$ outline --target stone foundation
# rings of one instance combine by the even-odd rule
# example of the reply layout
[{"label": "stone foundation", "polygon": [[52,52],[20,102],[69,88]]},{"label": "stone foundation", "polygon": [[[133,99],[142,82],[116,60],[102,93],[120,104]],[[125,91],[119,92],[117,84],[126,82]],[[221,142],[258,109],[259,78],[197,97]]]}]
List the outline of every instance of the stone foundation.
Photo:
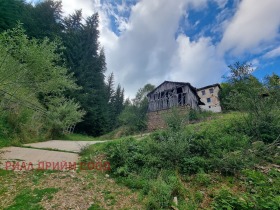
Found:
[{"label": "stone foundation", "polygon": [[[167,126],[165,122],[165,117],[172,113],[173,110],[171,109],[165,109],[167,110],[162,110],[158,111],[150,112],[147,113],[148,119],[148,131],[152,131],[160,129],[165,129]],[[186,115],[189,109],[190,109],[189,106],[179,106],[181,107],[177,107],[175,111],[178,111],[180,115]]]}]

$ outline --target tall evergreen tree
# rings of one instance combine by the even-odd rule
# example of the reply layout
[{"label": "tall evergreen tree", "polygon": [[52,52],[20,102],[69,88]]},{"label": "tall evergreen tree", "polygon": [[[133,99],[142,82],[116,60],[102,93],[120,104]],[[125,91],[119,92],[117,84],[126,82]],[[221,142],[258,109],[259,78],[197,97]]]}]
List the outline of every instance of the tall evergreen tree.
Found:
[{"label": "tall evergreen tree", "polygon": [[76,127],[79,132],[83,132],[94,135],[99,135],[116,127],[117,118],[123,107],[123,91],[119,85],[115,91],[113,81],[113,73],[109,85],[105,83],[106,62],[104,49],[100,48],[99,40],[98,21],[98,13],[94,14],[86,19],[83,19],[81,10],[76,11],[75,13],[63,19],[62,16],[62,5],[61,1],[51,0],[40,1],[34,5],[29,3],[24,2],[24,0],[0,0],[0,7],[5,9],[0,10],[0,31],[13,27],[18,20],[23,24],[27,34],[30,38],[42,39],[46,37],[52,40],[61,39],[64,48],[59,48],[57,52],[62,52],[64,60],[57,61],[57,65],[65,66],[69,69],[69,73],[73,74],[80,89],[71,91],[67,93],[68,97],[72,97],[79,101],[83,109],[87,112],[83,122]]},{"label": "tall evergreen tree", "polygon": [[47,37],[53,40],[60,36],[63,29],[62,20],[62,1],[46,0],[38,3],[34,5],[29,4],[25,4],[21,11],[23,11],[20,20],[23,24],[26,31],[29,36],[41,39]]},{"label": "tall evergreen tree", "polygon": [[77,83],[82,89],[73,93],[74,97],[79,101],[87,113],[84,118],[84,121],[77,125],[77,129],[79,132],[83,132],[94,135],[100,135],[107,131],[108,127],[108,107],[106,87],[104,79],[105,79],[106,64],[104,50],[100,50],[98,38],[99,38],[98,23],[98,13],[94,14],[86,19],[85,23],[82,23],[82,15],[81,11],[76,11],[75,13],[64,20],[65,30],[65,39],[63,39],[66,47],[65,56],[67,65],[74,74],[77,80]]},{"label": "tall evergreen tree", "polygon": [[108,103],[111,103],[115,92],[114,87],[114,76],[113,72],[111,73],[110,73],[107,79],[106,83],[107,99]]},{"label": "tall evergreen tree", "polygon": [[112,130],[118,127],[119,127],[118,118],[121,112],[123,111],[124,107],[124,91],[119,84],[116,89],[109,104],[110,114],[109,118],[110,120],[110,124],[109,128]]},{"label": "tall evergreen tree", "polygon": [[10,29],[16,26],[17,21],[19,21],[23,15],[22,16],[23,11],[22,9],[24,6],[24,1],[22,0],[0,0],[0,32],[2,32],[8,29]]}]

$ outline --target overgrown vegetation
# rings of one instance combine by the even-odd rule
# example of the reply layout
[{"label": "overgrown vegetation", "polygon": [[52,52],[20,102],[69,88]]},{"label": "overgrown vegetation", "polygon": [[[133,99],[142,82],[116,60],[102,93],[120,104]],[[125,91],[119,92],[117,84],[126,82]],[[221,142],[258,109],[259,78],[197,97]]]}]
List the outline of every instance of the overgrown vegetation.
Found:
[{"label": "overgrown vegetation", "polygon": [[67,127],[80,122],[84,113],[80,108],[79,104],[73,100],[65,97],[64,91],[78,88],[74,81],[72,75],[67,73],[67,69],[56,64],[61,61],[60,55],[56,52],[59,47],[59,43],[55,42],[50,42],[47,38],[42,41],[28,38],[19,24],[15,29],[6,31],[0,35],[1,60],[0,73],[1,77],[0,88],[0,107],[1,111],[0,120],[0,127],[1,125],[0,135],[2,139],[13,139],[14,141],[25,142],[31,139],[39,140],[60,135]]},{"label": "overgrown vegetation", "polygon": [[[118,84],[115,88],[113,73],[105,79],[106,61],[104,50],[99,42],[99,17],[96,12],[85,19],[81,10],[77,10],[72,14],[65,17],[62,11],[62,2],[51,0],[37,1],[33,3],[21,0],[0,0],[0,8],[4,8],[0,12],[1,51],[0,58],[1,73],[0,88],[7,87],[6,77],[11,77],[8,89],[4,89],[8,94],[16,96],[25,95],[24,102],[17,106],[19,99],[13,97],[9,102],[18,114],[14,116],[1,116],[6,134],[12,129],[7,125],[6,121],[11,119],[14,123],[23,118],[31,123],[27,125],[24,121],[25,127],[18,126],[17,133],[21,133],[19,139],[44,139],[47,133],[52,137],[61,135],[61,130],[69,130],[75,126],[75,132],[89,135],[98,136],[113,130],[119,126],[118,118],[124,107],[124,89]],[[25,111],[24,117],[21,116],[23,103],[33,107],[36,105],[36,117],[33,112]],[[20,22],[22,32],[18,36],[12,35],[11,31],[20,30],[17,26]],[[48,114],[48,119],[41,121],[42,110]],[[31,86],[36,94],[36,99],[29,95]],[[45,132],[45,122],[52,128]],[[5,135],[5,139],[9,138],[14,140],[14,136]],[[16,84],[13,90],[9,89],[15,82]],[[11,75],[2,75],[3,71]],[[83,116],[83,120],[77,119]],[[39,98],[39,103],[35,102]],[[75,112],[78,108],[80,112]],[[30,132],[25,131],[30,128]],[[28,76],[29,81],[25,80]]]},{"label": "overgrown vegetation", "polygon": [[[275,74],[268,76],[261,82],[251,74],[252,70],[251,65],[236,63],[230,67],[230,73],[222,87],[220,94],[223,110],[230,113],[213,118],[213,113],[190,110],[185,116],[174,111],[166,119],[167,129],[153,133],[149,136],[139,140],[129,137],[83,149],[81,153],[83,161],[93,161],[97,154],[101,158],[107,158],[111,165],[111,175],[120,183],[134,189],[140,190],[147,209],[170,209],[170,207],[182,209],[212,208],[217,209],[280,209],[280,160],[279,156],[280,134],[280,77]],[[115,87],[113,73],[105,80],[106,62],[104,51],[99,43],[98,14],[93,14],[84,20],[81,11],[77,11],[63,19],[61,1],[45,0],[32,5],[20,0],[0,0],[0,17],[0,147],[61,136],[64,131],[77,124],[76,128],[79,132],[97,136],[121,127],[110,134],[120,136],[145,131],[147,124],[146,112],[148,105],[145,95],[155,87],[149,84],[139,90],[134,100],[124,102],[124,91],[119,84]],[[53,193],[57,192],[57,188],[35,189],[27,188],[15,197],[14,202],[8,209],[41,209],[40,203],[44,197],[50,198]],[[112,206],[116,200],[109,190],[103,190],[104,197]],[[32,181],[36,184],[42,175],[35,173]],[[0,177],[10,176],[10,172],[0,170]],[[80,135],[67,136],[72,140],[81,139]],[[0,190],[0,194],[7,192],[7,187]],[[198,122],[210,117],[212,121]],[[172,201],[175,197],[179,200],[178,204]],[[99,208],[98,204],[93,204],[91,208]],[[185,126],[190,122],[196,123]]]},{"label": "overgrown vegetation", "polygon": [[231,74],[227,78],[227,83],[222,86],[221,94],[220,94],[223,107],[226,110],[237,110],[247,114],[243,117],[247,125],[246,129],[253,138],[269,143],[273,142],[278,137],[280,128],[280,88],[280,79],[278,75],[274,74],[265,78],[264,83],[262,83],[250,73],[253,71],[250,65],[246,64],[234,63],[236,64],[230,66]]},{"label": "overgrown vegetation", "polygon": [[[238,177],[242,174],[246,180],[249,175],[242,171],[251,168],[252,173],[259,173],[266,177],[263,173],[254,170],[254,166],[258,164],[275,164],[279,163],[279,148],[274,144],[265,145],[258,141],[254,141],[244,131],[245,121],[241,118],[242,114],[238,113],[233,113],[211,121],[190,125],[183,129],[181,128],[175,132],[171,129],[154,133],[151,136],[141,140],[136,140],[132,138],[121,139],[117,141],[104,144],[87,154],[89,159],[100,153],[105,153],[111,164],[111,173],[118,181],[132,188],[141,190],[146,202],[147,209],[168,209],[172,204],[173,197],[179,197],[179,209],[191,209],[192,205],[198,207],[202,202],[204,196],[197,194],[195,199],[185,188],[185,182],[197,183],[197,185],[213,188],[211,174],[220,174],[222,180],[228,177]],[[235,197],[223,195],[224,191],[218,191],[216,195],[211,195],[212,205],[219,209],[225,208],[223,202],[230,203],[228,206],[232,205],[232,209],[239,208],[234,206],[229,199],[233,199]],[[239,188],[240,192],[246,190],[242,195],[245,198],[250,195],[250,205],[257,206],[259,205],[258,197],[263,195],[260,189],[257,194],[247,189]],[[267,190],[272,192],[276,196],[280,194],[266,185]],[[269,205],[269,199],[267,198],[263,205]],[[242,207],[243,197],[236,206],[241,205]],[[279,172],[275,171],[275,175],[280,176]],[[184,202],[186,198],[190,199],[189,202]],[[194,180],[187,178],[195,176]],[[279,182],[277,177],[274,182]],[[234,192],[228,189],[231,194]],[[272,205],[278,205],[277,202]],[[239,198],[235,202],[239,202]]]},{"label": "overgrown vegetation", "polygon": [[148,108],[148,101],[146,97],[147,94],[154,89],[154,86],[150,84],[146,84],[144,87],[139,89],[135,97],[132,101],[128,100],[127,99],[124,106],[124,110],[121,113],[119,117],[120,126],[121,124],[125,130],[125,134],[130,135],[128,134],[139,133],[145,131],[147,127],[147,115],[146,115]]},{"label": "overgrown vegetation", "polygon": [[[207,207],[217,209],[280,209],[279,195],[280,197],[279,187],[279,147],[280,142],[279,135],[279,95],[274,92],[279,86],[262,85],[249,75],[231,84],[240,87],[247,84],[248,80],[255,80],[256,86],[249,90],[245,88],[230,94],[227,99],[236,112],[221,115],[211,120],[185,126],[185,123],[189,121],[191,115],[193,120],[207,118],[208,114],[192,112],[185,115],[181,115],[175,111],[166,117],[167,129],[162,131],[158,131],[141,140],[130,138],[121,139],[117,141],[108,143],[86,154],[87,160],[99,153],[105,153],[108,160],[111,164],[111,173],[118,181],[132,188],[140,190],[145,201],[147,209],[169,209],[173,204],[173,198],[177,197],[179,201],[178,209],[194,209]],[[232,75],[233,80],[237,75]],[[263,166],[266,170],[261,170]],[[256,92],[251,93],[252,89]],[[235,99],[239,102],[234,103]],[[245,107],[249,106],[250,110]]]},{"label": "overgrown vegetation", "polygon": [[28,209],[33,210],[44,209],[39,203],[45,196],[47,199],[51,199],[52,198],[52,194],[56,193],[59,190],[55,188],[46,188],[44,189],[36,189],[32,190],[30,189],[26,189],[22,190],[22,192],[16,196],[14,200],[14,204],[13,204],[5,209],[8,210],[16,210],[23,209],[21,210]]}]

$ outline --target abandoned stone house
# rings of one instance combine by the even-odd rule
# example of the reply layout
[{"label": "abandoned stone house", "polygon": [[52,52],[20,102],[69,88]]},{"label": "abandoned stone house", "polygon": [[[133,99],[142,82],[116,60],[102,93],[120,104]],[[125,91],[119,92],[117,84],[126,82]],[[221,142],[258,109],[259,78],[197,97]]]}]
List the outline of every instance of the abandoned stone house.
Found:
[{"label": "abandoned stone house", "polygon": [[165,127],[165,123],[163,117],[166,113],[170,111],[172,107],[177,107],[179,111],[183,113],[189,108],[197,110],[202,109],[217,112],[221,111],[220,105],[218,97],[218,93],[220,88],[219,84],[216,84],[197,89],[190,84],[191,83],[179,82],[165,81],[157,87],[147,95],[149,103],[148,110],[148,130],[153,130]]},{"label": "abandoned stone house", "polygon": [[163,119],[163,115],[167,112],[173,107],[179,107],[180,112],[186,110],[184,109],[191,108],[196,110],[200,109],[199,105],[205,105],[201,101],[197,93],[197,90],[189,83],[179,82],[165,81],[157,87],[147,95],[149,103],[148,110],[148,130],[154,130],[160,128],[164,128],[165,124]]},{"label": "abandoned stone house", "polygon": [[218,95],[221,88],[219,84],[214,84],[212,85],[211,85],[200,88],[197,89],[197,93],[204,105],[200,105],[200,108],[204,110],[215,112],[221,112],[221,107],[219,97],[219,95]]}]

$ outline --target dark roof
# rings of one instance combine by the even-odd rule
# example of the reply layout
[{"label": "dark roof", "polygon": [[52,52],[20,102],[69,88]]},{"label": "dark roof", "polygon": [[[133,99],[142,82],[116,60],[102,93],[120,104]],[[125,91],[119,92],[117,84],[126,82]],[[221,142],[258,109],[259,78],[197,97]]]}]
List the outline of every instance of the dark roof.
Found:
[{"label": "dark roof", "polygon": [[215,83],[217,84],[214,84],[202,87],[197,89],[197,91],[204,90],[202,89],[207,89],[212,87],[216,87],[217,85],[221,90],[221,87],[219,83]]},{"label": "dark roof", "polygon": [[153,90],[149,93],[146,95],[148,96],[155,92],[155,90],[159,88],[159,87],[165,83],[173,83],[180,86],[189,86],[189,87],[195,95],[199,100],[197,101],[199,101],[198,105],[205,105],[204,103],[200,101],[200,97],[198,96],[196,88],[191,85],[190,83],[182,82],[166,81],[165,81],[159,85]]}]

